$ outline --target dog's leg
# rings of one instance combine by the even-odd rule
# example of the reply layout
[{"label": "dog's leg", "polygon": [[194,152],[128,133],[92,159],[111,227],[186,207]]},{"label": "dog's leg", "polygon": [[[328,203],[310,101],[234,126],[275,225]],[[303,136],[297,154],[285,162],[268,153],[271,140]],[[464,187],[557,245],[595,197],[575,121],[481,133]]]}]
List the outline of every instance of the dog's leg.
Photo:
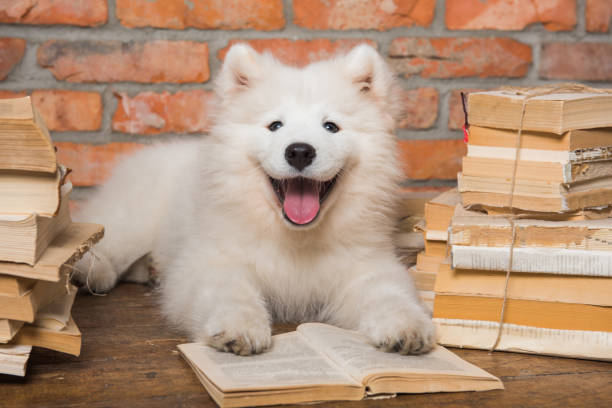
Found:
[{"label": "dog's leg", "polygon": [[[386,351],[399,352],[403,354],[420,354],[431,350],[435,344],[435,330],[431,318],[419,301],[418,295],[411,279],[405,268],[391,256],[389,258],[358,266],[364,273],[357,273],[351,284],[344,288],[338,298],[334,307],[333,322],[346,327],[355,328],[369,337],[374,346]],[[368,271],[363,271],[363,267],[368,267]]]},{"label": "dog's leg", "polygon": [[249,279],[249,274],[246,268],[226,260],[211,259],[212,256],[188,251],[191,253],[181,253],[169,268],[168,273],[163,274],[161,282],[163,311],[170,319],[188,332],[193,341],[201,341],[222,351],[226,351],[241,355],[245,355],[262,352],[271,345],[270,316],[266,308],[265,302],[259,291]]}]

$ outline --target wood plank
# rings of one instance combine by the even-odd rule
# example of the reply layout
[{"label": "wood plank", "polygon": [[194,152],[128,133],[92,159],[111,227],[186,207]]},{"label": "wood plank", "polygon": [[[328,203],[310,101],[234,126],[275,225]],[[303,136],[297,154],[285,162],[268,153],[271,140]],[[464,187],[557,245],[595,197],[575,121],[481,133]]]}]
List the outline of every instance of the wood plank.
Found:
[{"label": "wood plank", "polygon": [[[93,296],[79,292],[72,314],[83,334],[82,354],[80,358],[41,349],[33,350],[26,378],[19,378],[0,375],[0,399],[2,407],[73,407],[86,405],[92,407],[126,406],[133,407],[216,407],[190,368],[177,353],[176,345],[188,340],[183,334],[170,327],[160,315],[158,305],[159,297],[155,290],[141,285],[122,284],[107,296]],[[452,349],[461,357],[501,378],[506,386],[506,390],[484,392],[408,395],[382,401],[341,402],[315,405],[319,407],[374,407],[382,405],[388,407],[503,407],[526,406],[552,407],[557,406],[612,406],[612,364],[601,362],[497,352],[490,355],[485,351]],[[274,329],[275,334],[295,329],[293,325],[277,325]]]}]

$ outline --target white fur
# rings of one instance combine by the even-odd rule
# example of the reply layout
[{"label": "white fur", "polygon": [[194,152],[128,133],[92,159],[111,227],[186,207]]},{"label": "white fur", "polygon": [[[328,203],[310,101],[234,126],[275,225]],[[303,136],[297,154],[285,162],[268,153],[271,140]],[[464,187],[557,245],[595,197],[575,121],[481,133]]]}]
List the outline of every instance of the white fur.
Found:
[{"label": "white fur", "polygon": [[[243,354],[262,351],[270,345],[270,322],[319,320],[364,332],[377,347],[407,353],[427,352],[434,343],[433,323],[420,304],[410,276],[394,255],[391,240],[399,179],[396,145],[392,130],[396,94],[392,75],[380,55],[369,46],[359,46],[347,55],[300,69],[284,66],[269,55],[261,55],[244,45],[236,45],[229,50],[217,84],[215,123],[209,135],[198,141],[167,144],[143,150],[122,163],[105,186],[84,207],[76,218],[106,225],[106,238],[94,248],[99,258],[87,281],[92,290],[109,290],[134,261],[149,253],[160,273],[163,312],[196,340],[204,341],[222,350]],[[291,225],[284,218],[267,176],[278,178],[295,177],[299,172],[284,160],[285,147],[294,142],[307,142],[316,148],[317,157],[300,175],[324,181],[340,172],[339,179],[314,223],[301,227]],[[332,134],[321,126],[328,119],[340,125],[340,132]],[[285,125],[274,133],[267,129],[267,125],[279,119]],[[90,260],[84,258],[78,269],[86,270]]]}]

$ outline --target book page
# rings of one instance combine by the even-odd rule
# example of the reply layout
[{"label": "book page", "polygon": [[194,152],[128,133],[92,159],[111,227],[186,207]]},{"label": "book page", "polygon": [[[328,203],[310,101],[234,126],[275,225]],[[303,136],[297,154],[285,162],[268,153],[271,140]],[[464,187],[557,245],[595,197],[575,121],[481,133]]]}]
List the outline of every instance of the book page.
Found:
[{"label": "book page", "polygon": [[438,346],[428,354],[413,356],[408,356],[380,351],[370,344],[365,336],[359,333],[319,323],[309,323],[300,325],[297,330],[305,336],[315,347],[324,352],[333,360],[345,369],[350,374],[364,383],[369,376],[376,374],[410,374],[419,375],[423,378],[433,375],[456,376],[464,376],[470,378],[495,378],[479,368],[463,360],[443,347]]},{"label": "book page", "polygon": [[232,391],[245,391],[259,389],[269,390],[283,388],[313,387],[319,385],[346,385],[360,387],[363,386],[345,373],[325,356],[316,351],[296,332],[292,332],[274,336],[272,347],[264,353],[251,356],[238,356],[232,353],[222,352],[199,343],[184,344],[178,346],[183,355],[223,392]]}]

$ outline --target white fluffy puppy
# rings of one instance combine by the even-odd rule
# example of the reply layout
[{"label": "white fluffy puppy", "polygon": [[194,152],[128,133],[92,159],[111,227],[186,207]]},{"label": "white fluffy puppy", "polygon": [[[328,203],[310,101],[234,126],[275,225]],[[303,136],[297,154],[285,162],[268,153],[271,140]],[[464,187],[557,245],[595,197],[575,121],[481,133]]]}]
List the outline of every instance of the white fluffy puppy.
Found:
[{"label": "white fluffy puppy", "polygon": [[[189,333],[194,340],[203,341],[219,349],[240,354],[259,353],[271,345],[271,321],[323,321],[364,332],[374,345],[388,351],[417,354],[430,350],[435,341],[432,321],[422,307],[410,276],[394,255],[391,236],[396,221],[393,216],[401,174],[396,156],[396,142],[393,135],[395,99],[394,78],[382,57],[373,48],[363,45],[338,58],[312,64],[302,69],[285,66],[269,55],[261,55],[242,43],[229,49],[216,86],[216,110],[210,134],[199,141],[161,145],[141,151],[118,166],[112,178],[89,201],[75,218],[104,224],[107,236],[95,247],[96,261],[87,279],[92,290],[108,291],[136,260],[149,253],[161,278],[162,308],[167,317]],[[91,260],[83,259],[78,267],[86,271]]]}]

